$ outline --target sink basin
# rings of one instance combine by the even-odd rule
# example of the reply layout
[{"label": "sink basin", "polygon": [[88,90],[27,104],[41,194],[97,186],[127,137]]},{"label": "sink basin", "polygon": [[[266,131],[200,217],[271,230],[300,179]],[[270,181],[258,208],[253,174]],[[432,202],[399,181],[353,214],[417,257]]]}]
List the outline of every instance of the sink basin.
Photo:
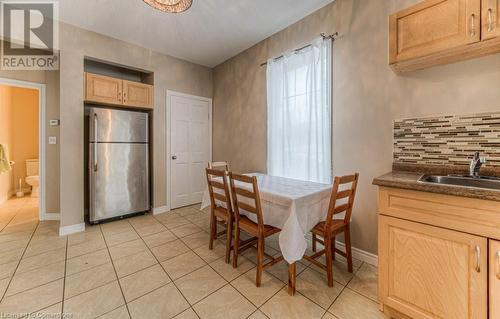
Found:
[{"label": "sink basin", "polygon": [[425,175],[420,178],[419,182],[424,183],[444,185],[452,186],[469,187],[485,189],[494,190],[500,190],[500,179],[493,177],[488,177],[456,176],[451,176]]}]

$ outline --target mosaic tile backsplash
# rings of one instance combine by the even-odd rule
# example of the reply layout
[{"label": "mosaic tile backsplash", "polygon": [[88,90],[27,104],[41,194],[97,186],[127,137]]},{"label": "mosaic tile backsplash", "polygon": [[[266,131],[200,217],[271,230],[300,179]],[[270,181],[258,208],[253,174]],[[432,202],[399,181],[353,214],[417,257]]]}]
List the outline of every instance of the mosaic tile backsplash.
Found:
[{"label": "mosaic tile backsplash", "polygon": [[394,163],[437,164],[469,165],[471,159],[474,152],[478,151],[487,158],[487,166],[500,166],[500,112],[469,115],[458,115],[398,120],[394,121]]}]

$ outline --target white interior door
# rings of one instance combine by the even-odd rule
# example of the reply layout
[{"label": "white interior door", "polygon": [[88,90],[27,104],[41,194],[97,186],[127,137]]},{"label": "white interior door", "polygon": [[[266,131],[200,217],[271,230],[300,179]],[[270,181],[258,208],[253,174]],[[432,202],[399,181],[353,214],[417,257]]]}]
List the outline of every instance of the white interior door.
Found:
[{"label": "white interior door", "polygon": [[211,136],[209,119],[210,115],[210,102],[204,99],[193,97],[172,95],[170,100],[171,106],[171,153],[170,159],[171,163],[171,185],[170,190],[171,194],[171,209],[173,209],[201,202],[204,190],[206,186],[205,172],[205,168],[211,156]]}]

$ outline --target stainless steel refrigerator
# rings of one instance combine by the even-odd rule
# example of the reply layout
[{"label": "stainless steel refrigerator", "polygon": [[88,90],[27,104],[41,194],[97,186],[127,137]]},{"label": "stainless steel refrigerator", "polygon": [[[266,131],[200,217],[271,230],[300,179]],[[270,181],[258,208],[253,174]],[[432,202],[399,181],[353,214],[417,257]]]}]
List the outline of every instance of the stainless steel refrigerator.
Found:
[{"label": "stainless steel refrigerator", "polygon": [[148,122],[148,114],[143,112],[128,111],[102,108],[89,108],[89,117],[89,218],[91,223],[126,215],[148,211],[150,207],[149,193]]}]

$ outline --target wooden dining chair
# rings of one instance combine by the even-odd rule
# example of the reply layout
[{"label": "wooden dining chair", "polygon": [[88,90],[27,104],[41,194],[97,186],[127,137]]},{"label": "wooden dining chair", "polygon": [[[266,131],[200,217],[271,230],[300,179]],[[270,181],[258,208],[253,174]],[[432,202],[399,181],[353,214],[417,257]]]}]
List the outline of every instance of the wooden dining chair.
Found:
[{"label": "wooden dining chair", "polygon": [[224,171],[229,172],[229,163],[226,161],[221,161],[219,162],[208,162],[208,168],[211,169],[226,170]]},{"label": "wooden dining chair", "polygon": [[[257,244],[257,263],[256,284],[257,288],[261,286],[262,272],[266,269],[284,260],[282,256],[275,258],[265,253],[265,239],[274,234],[279,233],[281,229],[268,225],[264,224],[259,191],[256,177],[236,174],[229,172],[235,220],[235,239],[234,246],[233,267],[236,268],[238,264],[238,254],[244,250]],[[240,231],[243,231],[252,237],[248,241],[240,242]],[[257,222],[255,222],[246,216],[241,214],[244,212],[255,215]],[[264,265],[264,256],[271,260]],[[244,201],[240,200],[244,197]]]},{"label": "wooden dining chair", "polygon": [[[230,263],[230,257],[233,234],[233,227],[234,215],[232,210],[230,193],[228,180],[227,180],[227,171],[206,168],[207,183],[211,202],[210,211],[210,230],[209,249],[212,250],[214,240],[226,233],[226,252],[225,259],[226,263]],[[225,225],[225,230],[219,233],[218,232],[217,227],[219,223]]]},{"label": "wooden dining chair", "polygon": [[[335,177],[334,183],[330,199],[329,207],[326,221],[318,223],[312,230],[312,244],[313,254],[310,256],[304,256],[304,258],[327,272],[328,287],[333,287],[333,261],[336,253],[346,257],[348,265],[348,271],[353,273],[351,241],[350,230],[350,222],[359,176],[358,172],[357,174],[340,177]],[[344,232],[346,252],[345,253],[335,247],[335,236]],[[326,266],[315,259],[325,255],[326,261]],[[324,245],[324,249],[318,252],[316,250],[318,242]],[[334,219],[334,216],[342,213],[346,213],[343,219]]]}]

